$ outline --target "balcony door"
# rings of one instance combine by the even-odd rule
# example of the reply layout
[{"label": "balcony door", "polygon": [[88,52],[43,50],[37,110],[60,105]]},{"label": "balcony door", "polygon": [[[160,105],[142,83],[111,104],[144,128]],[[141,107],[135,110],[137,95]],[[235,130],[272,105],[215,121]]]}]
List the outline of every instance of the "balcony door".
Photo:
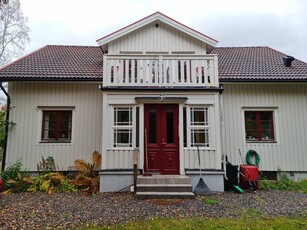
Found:
[{"label": "balcony door", "polygon": [[144,107],[144,137],[145,143],[144,150],[145,156],[144,158],[145,172],[153,173],[170,174],[179,174],[179,152],[178,121],[178,104],[146,104]]}]

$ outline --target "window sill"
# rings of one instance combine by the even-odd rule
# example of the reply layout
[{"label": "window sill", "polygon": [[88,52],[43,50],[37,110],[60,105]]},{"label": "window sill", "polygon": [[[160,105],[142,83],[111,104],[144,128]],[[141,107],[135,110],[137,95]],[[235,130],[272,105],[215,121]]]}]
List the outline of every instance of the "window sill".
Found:
[{"label": "window sill", "polygon": [[69,141],[65,141],[61,140],[62,141],[40,141],[39,144],[70,144],[73,142]]},{"label": "window sill", "polygon": [[275,140],[246,140],[247,145],[248,144],[259,143],[268,143],[268,144],[272,143],[273,144],[278,142]]}]

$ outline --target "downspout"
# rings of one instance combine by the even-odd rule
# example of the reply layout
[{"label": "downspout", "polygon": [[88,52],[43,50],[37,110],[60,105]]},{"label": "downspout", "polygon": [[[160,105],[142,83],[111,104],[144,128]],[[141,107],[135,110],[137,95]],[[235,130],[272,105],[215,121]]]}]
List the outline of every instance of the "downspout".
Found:
[{"label": "downspout", "polygon": [[0,170],[4,171],[5,167],[6,157],[7,146],[8,134],[9,122],[10,112],[10,108],[11,100],[10,96],[3,86],[3,82],[0,82],[0,87],[2,91],[3,91],[7,98],[7,108],[6,112],[5,129],[5,133],[3,145],[3,152],[2,165],[2,169]]},{"label": "downspout", "polygon": [[221,150],[223,157],[223,163],[224,175],[225,179],[227,179],[226,170],[226,155],[225,144],[226,146],[225,137],[225,131],[224,120],[225,118],[224,113],[223,96],[222,94],[223,90],[223,86],[221,86],[220,97],[220,117],[221,131],[220,129],[221,135]]}]

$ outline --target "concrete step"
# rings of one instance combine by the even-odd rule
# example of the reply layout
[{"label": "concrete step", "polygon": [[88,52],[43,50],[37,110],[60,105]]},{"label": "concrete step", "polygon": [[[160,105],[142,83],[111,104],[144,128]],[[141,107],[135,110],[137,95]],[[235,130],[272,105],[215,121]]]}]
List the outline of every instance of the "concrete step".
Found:
[{"label": "concrete step", "polygon": [[139,175],[137,179],[137,184],[192,184],[190,183],[190,179],[188,176],[182,175],[157,175],[147,176]]},{"label": "concrete step", "polygon": [[140,192],[192,192],[192,185],[190,184],[137,184],[137,191]]},{"label": "concrete step", "polygon": [[192,192],[137,192],[136,194],[136,198],[139,199],[172,199],[176,198],[193,199],[195,198],[195,194]]}]

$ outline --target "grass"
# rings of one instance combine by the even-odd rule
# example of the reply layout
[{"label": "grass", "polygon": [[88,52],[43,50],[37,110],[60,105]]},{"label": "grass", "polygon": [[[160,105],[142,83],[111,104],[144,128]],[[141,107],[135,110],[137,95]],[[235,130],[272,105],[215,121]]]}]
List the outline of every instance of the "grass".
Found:
[{"label": "grass", "polygon": [[211,205],[217,205],[219,202],[217,200],[210,198],[206,197],[205,196],[202,200],[204,204]]},{"label": "grass", "polygon": [[294,217],[288,218],[284,217],[272,218],[261,217],[261,214],[256,211],[252,209],[247,209],[242,213],[242,217],[238,219],[228,219],[224,218],[214,219],[210,219],[201,217],[185,218],[157,218],[149,220],[141,221],[137,222],[133,222],[121,225],[113,225],[102,227],[88,226],[80,229],[130,229],[132,230],[137,229],[150,229],[154,230],[165,229],[174,229],[178,230],[183,229],[226,229],[283,229],[287,230],[296,229],[307,229],[307,222],[306,217]]}]

